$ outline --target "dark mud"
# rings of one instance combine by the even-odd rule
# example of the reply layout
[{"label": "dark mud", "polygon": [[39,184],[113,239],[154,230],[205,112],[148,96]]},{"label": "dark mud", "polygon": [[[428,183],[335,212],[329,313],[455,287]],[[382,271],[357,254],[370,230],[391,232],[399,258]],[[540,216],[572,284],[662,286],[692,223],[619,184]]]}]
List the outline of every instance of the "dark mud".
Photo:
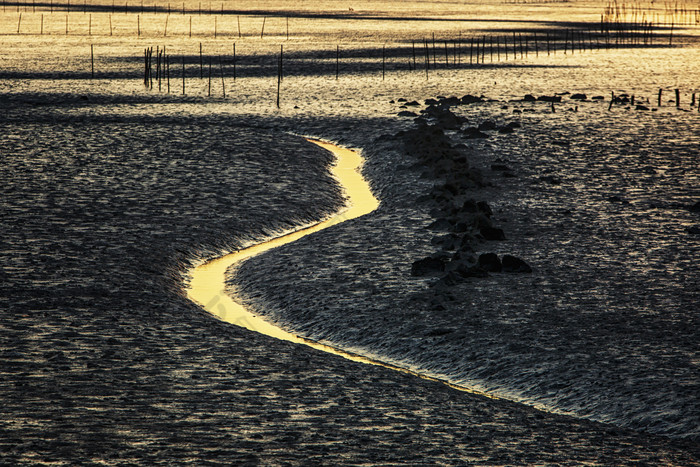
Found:
[{"label": "dark mud", "polygon": [[[0,277],[0,461],[4,464],[186,464],[263,465],[412,464],[635,463],[693,464],[699,459],[689,445],[610,426],[540,412],[522,405],[465,394],[434,383],[268,338],[218,321],[182,297],[181,272],[193,261],[336,210],[341,200],[326,171],[330,156],[307,142],[274,129],[282,124],[228,118],[158,117],[99,117],[80,112],[69,118],[63,108],[30,113],[22,106],[9,109],[2,126],[2,203],[2,273]],[[361,223],[354,224],[353,255],[376,252],[379,236],[363,245]],[[331,137],[329,123],[306,120],[284,124]],[[403,170],[376,183],[386,193],[397,189]],[[386,126],[386,122],[341,122],[348,131]],[[395,205],[394,221],[405,223],[409,210]],[[396,274],[403,274],[407,262],[396,264]],[[269,279],[282,280],[281,271],[270,272]],[[341,296],[317,297],[327,304]],[[405,234],[419,246],[422,236]],[[370,169],[384,162],[370,158]],[[348,310],[359,311],[348,297]],[[348,274],[341,261],[338,274]]]},{"label": "dark mud", "polygon": [[[484,278],[464,276],[445,284],[444,277],[411,277],[412,262],[440,252],[436,242],[445,232],[434,232],[436,208],[434,185],[443,186],[450,174],[437,180],[411,152],[400,149],[403,137],[378,137],[368,152],[370,179],[388,181],[378,187],[383,202],[376,214],[326,231],[250,261],[234,276],[250,306],[273,317],[294,332],[431,373],[536,406],[668,436],[697,440],[700,414],[697,403],[698,380],[697,304],[700,300],[697,238],[688,227],[698,222],[690,208],[699,197],[695,126],[698,115],[667,108],[645,113],[618,101],[609,112],[607,102],[565,98],[553,115],[549,101],[489,102],[457,107],[455,114],[467,120],[450,133],[455,149],[469,155],[470,170],[480,170],[487,183],[454,199],[456,207],[469,198],[487,200],[494,210],[493,221],[505,230],[506,241],[491,241],[475,236],[475,254],[513,255],[525,260],[535,271],[531,274],[490,273]],[[457,128],[481,125],[493,120],[486,138],[472,139]],[[516,118],[522,127],[506,133],[497,130]],[[448,258],[456,253],[453,248],[441,248]],[[272,270],[284,277],[270,280]]]}]

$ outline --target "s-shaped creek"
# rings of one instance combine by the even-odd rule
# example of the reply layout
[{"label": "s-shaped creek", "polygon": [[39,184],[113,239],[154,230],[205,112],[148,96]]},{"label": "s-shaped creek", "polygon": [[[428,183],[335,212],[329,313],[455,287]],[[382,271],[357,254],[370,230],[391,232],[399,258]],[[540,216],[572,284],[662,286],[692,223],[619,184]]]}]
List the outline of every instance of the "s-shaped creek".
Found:
[{"label": "s-shaped creek", "polygon": [[360,170],[363,160],[359,154],[346,148],[342,148],[330,143],[312,139],[307,140],[335,154],[336,162],[330,171],[343,188],[348,201],[346,206],[330,218],[307,227],[292,231],[232,253],[214,259],[193,268],[189,272],[190,281],[187,290],[188,298],[201,306],[207,311],[225,321],[275,338],[302,344],[347,358],[354,361],[381,366],[423,378],[428,380],[441,382],[458,390],[492,396],[473,389],[453,384],[445,380],[354,353],[290,333],[282,329],[245,309],[235,298],[226,294],[225,274],[229,268],[263,252],[292,242],[333,225],[359,217],[374,211],[379,205],[379,201],[374,197],[366,180],[362,177]]}]

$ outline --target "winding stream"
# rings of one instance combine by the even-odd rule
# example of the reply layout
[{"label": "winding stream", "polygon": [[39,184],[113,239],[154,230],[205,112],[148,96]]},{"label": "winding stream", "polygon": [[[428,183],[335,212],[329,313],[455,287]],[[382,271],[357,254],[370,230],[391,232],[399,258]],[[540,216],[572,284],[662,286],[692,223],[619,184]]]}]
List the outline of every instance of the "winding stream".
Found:
[{"label": "winding stream", "polygon": [[404,368],[350,352],[287,332],[244,308],[244,306],[226,293],[225,275],[229,268],[263,252],[295,241],[305,236],[339,223],[359,217],[374,211],[379,205],[379,201],[374,197],[366,180],[361,176],[360,169],[364,159],[357,153],[327,142],[311,139],[307,140],[334,154],[337,160],[330,170],[344,190],[347,201],[346,207],[328,219],[214,259],[195,267],[189,271],[190,282],[187,291],[188,298],[201,306],[208,312],[227,322],[279,339],[307,345],[316,349],[335,354],[354,361],[381,366],[429,380],[440,382],[458,390],[494,397],[467,387],[459,386],[442,379],[423,374]]}]

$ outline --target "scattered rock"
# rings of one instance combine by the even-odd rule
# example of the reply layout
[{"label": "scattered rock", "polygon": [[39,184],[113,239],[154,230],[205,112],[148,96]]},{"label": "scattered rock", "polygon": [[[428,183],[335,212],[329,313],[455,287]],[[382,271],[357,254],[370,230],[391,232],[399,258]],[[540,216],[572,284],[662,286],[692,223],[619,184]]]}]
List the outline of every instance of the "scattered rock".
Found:
[{"label": "scattered rock", "polygon": [[548,102],[555,102],[553,103],[561,102],[562,98],[561,96],[540,96],[536,99],[539,101]]},{"label": "scattered rock", "polygon": [[531,95],[532,94],[526,94],[522,100],[528,102],[532,102],[536,101],[536,100],[535,96]]},{"label": "scattered rock", "polygon": [[532,273],[532,269],[526,262],[519,258],[515,257],[511,255],[504,255],[502,259],[502,271],[508,273]]},{"label": "scattered rock", "polygon": [[570,97],[571,100],[585,100],[587,99],[587,95],[582,93],[575,93],[577,94],[572,94]]},{"label": "scattered rock", "polygon": [[411,276],[422,276],[440,273],[445,271],[445,264],[442,260],[435,258],[431,257],[427,257],[420,260],[413,262],[411,270]]},{"label": "scattered rock", "polygon": [[418,114],[415,113],[411,111],[402,111],[397,114],[397,115],[401,117],[418,117]]},{"label": "scattered rock", "polygon": [[490,241],[502,241],[506,239],[504,232],[502,229],[494,227],[485,226],[480,228],[479,232],[483,236],[485,240]]},{"label": "scattered rock", "polygon": [[482,269],[488,272],[501,272],[502,268],[502,264],[501,261],[495,253],[484,253],[479,256],[478,261],[478,266]]}]

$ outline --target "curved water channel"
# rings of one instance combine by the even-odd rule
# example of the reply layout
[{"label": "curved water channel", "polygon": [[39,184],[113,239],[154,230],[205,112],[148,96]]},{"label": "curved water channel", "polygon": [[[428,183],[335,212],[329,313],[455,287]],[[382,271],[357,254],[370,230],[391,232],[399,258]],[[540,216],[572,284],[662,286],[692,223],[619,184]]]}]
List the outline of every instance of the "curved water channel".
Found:
[{"label": "curved water channel", "polygon": [[360,169],[364,159],[357,152],[315,139],[306,139],[335,155],[336,161],[330,171],[343,188],[347,201],[346,206],[330,218],[296,230],[214,259],[193,268],[188,273],[190,281],[186,291],[188,298],[201,306],[208,312],[227,322],[279,339],[310,346],[316,349],[335,354],[354,361],[381,366],[433,381],[437,381],[462,391],[481,394],[493,398],[493,396],[434,377],[344,350],[290,333],[282,329],[249,311],[233,297],[226,294],[225,275],[229,268],[263,252],[292,242],[333,225],[359,217],[374,211],[379,205],[379,201],[374,197],[366,180],[361,176]]}]

